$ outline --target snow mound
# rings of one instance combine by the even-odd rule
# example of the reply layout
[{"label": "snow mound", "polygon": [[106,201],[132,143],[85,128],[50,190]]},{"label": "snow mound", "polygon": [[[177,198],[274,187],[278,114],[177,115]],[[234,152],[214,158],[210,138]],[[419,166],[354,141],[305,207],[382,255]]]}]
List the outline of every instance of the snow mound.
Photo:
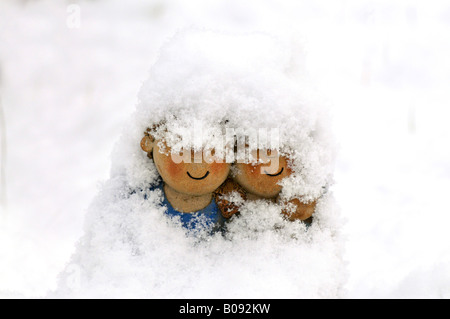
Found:
[{"label": "snow mound", "polygon": [[[333,183],[334,147],[328,117],[322,101],[302,68],[302,53],[292,49],[290,45],[266,34],[231,34],[191,29],[178,33],[164,45],[139,95],[139,102],[113,153],[111,177],[102,187],[86,216],[85,232],[70,263],[62,274],[56,297],[71,297],[228,298],[325,298],[341,297],[346,275],[342,254],[341,221],[329,187]],[[160,180],[156,168],[138,146],[145,129],[157,125],[156,138],[164,137],[171,149],[197,145],[189,132],[202,127],[201,147],[219,147],[224,125],[246,134],[252,129],[275,128],[279,130],[280,151],[292,159],[294,173],[283,181],[282,197],[320,198],[312,225],[308,228],[302,222],[289,222],[281,217],[281,208],[276,204],[261,200],[244,203],[239,217],[234,216],[228,223],[226,233],[189,235],[175,220],[170,220],[164,213],[161,190],[149,190]]]}]

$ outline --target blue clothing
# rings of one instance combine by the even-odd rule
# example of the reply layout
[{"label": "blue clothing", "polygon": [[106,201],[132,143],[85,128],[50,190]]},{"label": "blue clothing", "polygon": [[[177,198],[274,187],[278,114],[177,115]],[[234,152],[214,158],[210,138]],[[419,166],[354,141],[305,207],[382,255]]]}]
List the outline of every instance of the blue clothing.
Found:
[{"label": "blue clothing", "polygon": [[163,200],[162,205],[167,207],[166,214],[172,218],[179,218],[183,227],[189,230],[197,231],[198,230],[205,229],[211,231],[215,231],[219,229],[223,225],[224,219],[213,197],[210,204],[206,207],[198,211],[190,213],[181,212],[174,209],[172,205],[168,201],[164,191],[163,184],[161,183],[150,190],[161,189],[163,196]]}]

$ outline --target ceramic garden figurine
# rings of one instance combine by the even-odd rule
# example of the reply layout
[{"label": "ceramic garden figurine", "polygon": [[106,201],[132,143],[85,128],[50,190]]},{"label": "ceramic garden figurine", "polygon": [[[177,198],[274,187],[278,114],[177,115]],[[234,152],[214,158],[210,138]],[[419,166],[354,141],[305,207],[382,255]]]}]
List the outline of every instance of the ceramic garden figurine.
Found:
[{"label": "ceramic garden figurine", "polygon": [[[179,161],[174,155],[163,139],[159,140],[155,140],[152,134],[152,130],[148,129],[141,141],[141,147],[153,161],[161,177],[162,182],[158,187],[162,189],[164,195],[163,204],[167,206],[167,214],[170,216],[176,216],[180,217],[183,226],[189,229],[196,229],[205,227],[211,229],[219,227],[223,223],[223,218],[215,199],[214,193],[226,179],[230,171],[231,164],[220,160],[206,161],[202,156],[200,163],[194,160],[195,154],[193,151],[187,160]],[[186,159],[186,155],[182,158]]]},{"label": "ceramic garden figurine", "polygon": [[[283,208],[282,212],[290,221],[301,220],[310,223],[317,201],[306,201],[300,197],[292,199],[288,201],[281,199],[280,194],[282,190],[280,183],[281,180],[291,175],[292,171],[288,156],[280,155],[278,151],[257,151],[251,152],[255,161],[240,163],[234,163],[231,175],[233,177],[229,179],[221,187],[220,194],[226,194],[237,190],[244,200],[255,200],[264,199],[281,204]],[[239,211],[233,206],[229,214],[225,215],[228,218]],[[279,163],[274,167],[270,162]]]}]

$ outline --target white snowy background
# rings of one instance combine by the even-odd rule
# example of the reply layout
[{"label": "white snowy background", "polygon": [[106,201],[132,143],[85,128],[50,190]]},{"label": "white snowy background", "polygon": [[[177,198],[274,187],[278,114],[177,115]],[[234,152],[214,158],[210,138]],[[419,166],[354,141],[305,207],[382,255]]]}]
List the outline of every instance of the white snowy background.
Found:
[{"label": "white snowy background", "polygon": [[220,30],[241,31],[261,30],[290,36],[294,41],[306,39],[308,55],[307,68],[333,103],[334,131],[340,147],[335,179],[334,193],[344,219],[349,277],[346,287],[348,298],[450,298],[450,208],[447,197],[450,192],[449,110],[450,102],[450,3],[446,1],[349,1],[201,0],[96,1],[4,0],[0,3],[0,101],[3,113],[1,136],[6,145],[1,152],[2,165],[0,243],[0,297],[42,297],[57,285],[57,276],[65,267],[81,235],[85,212],[98,190],[99,183],[108,179],[112,148],[129,116],[134,110],[138,91],[162,43],[176,31],[192,25]]}]

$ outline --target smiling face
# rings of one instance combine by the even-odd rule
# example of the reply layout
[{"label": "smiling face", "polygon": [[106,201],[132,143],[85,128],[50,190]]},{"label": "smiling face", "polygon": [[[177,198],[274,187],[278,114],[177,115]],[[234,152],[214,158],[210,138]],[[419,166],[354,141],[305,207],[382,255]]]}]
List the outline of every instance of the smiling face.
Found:
[{"label": "smiling face", "polygon": [[[238,183],[248,192],[259,197],[268,198],[268,199],[275,198],[281,191],[282,187],[278,183],[284,178],[292,174],[292,171],[288,165],[287,158],[283,156],[279,156],[278,152],[274,152],[268,156],[269,163],[236,163],[235,166],[236,169],[234,179]],[[270,164],[272,164],[277,162],[278,158],[278,168]],[[254,155],[254,157],[260,159],[260,153]]]},{"label": "smiling face", "polygon": [[225,163],[218,163],[215,161],[207,163],[203,160],[196,164],[193,157],[191,163],[182,162],[178,163],[174,161],[170,153],[170,148],[165,148],[163,152],[156,142],[153,151],[153,159],[159,173],[165,183],[179,193],[196,196],[199,196],[211,193],[217,189],[225,180],[228,176],[231,164]]}]

